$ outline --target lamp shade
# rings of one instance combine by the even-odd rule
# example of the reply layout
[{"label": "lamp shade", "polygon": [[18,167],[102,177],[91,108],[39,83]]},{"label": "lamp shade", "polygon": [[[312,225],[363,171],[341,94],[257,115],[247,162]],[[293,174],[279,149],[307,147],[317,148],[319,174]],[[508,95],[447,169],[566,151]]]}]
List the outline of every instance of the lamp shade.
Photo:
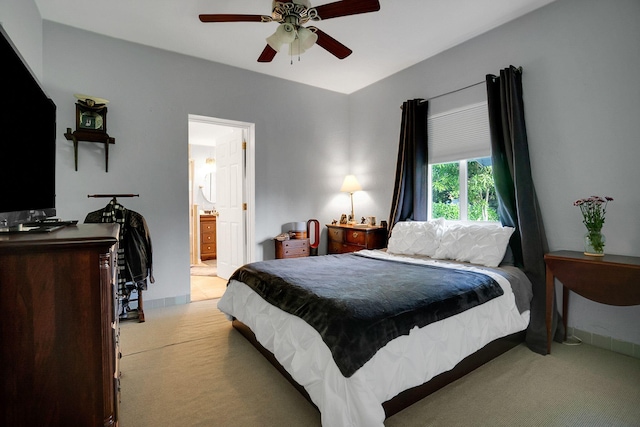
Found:
[{"label": "lamp shade", "polygon": [[353,175],[347,175],[344,180],[340,191],[343,192],[347,192],[352,193],[356,191],[361,191],[362,189],[355,176]]},{"label": "lamp shade", "polygon": [[297,36],[295,40],[290,44],[289,50],[289,54],[293,56],[299,55],[303,53],[315,44],[318,38],[316,33],[304,27],[299,27],[297,31]]},{"label": "lamp shade", "polygon": [[294,41],[296,37],[296,33],[294,25],[288,23],[284,23],[279,25],[275,33],[268,37],[266,40],[269,46],[277,52],[279,52],[280,48],[283,44],[288,44]]}]

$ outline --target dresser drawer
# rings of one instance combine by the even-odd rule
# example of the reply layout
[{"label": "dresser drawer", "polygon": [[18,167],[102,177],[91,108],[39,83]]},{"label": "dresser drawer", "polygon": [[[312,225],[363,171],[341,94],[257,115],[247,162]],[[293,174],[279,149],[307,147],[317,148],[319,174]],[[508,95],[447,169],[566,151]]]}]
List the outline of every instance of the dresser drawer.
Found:
[{"label": "dresser drawer", "polygon": [[355,230],[346,230],[346,234],[345,239],[346,243],[354,245],[366,246],[366,238],[367,234],[365,231]]},{"label": "dresser drawer", "polygon": [[208,255],[215,254],[216,252],[216,245],[214,244],[201,244],[201,254],[204,255]]},{"label": "dresser drawer", "polygon": [[201,232],[214,232],[216,228],[216,222],[215,220],[213,221],[208,220],[204,221],[201,221]]},{"label": "dresser drawer", "polygon": [[216,241],[216,235],[215,231],[212,231],[208,232],[202,232],[201,235],[201,244],[214,244]]}]

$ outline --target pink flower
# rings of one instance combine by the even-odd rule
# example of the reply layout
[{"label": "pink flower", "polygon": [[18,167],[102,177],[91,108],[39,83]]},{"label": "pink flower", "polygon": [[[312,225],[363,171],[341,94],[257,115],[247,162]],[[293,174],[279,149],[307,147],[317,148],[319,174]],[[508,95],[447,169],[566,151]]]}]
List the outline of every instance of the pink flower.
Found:
[{"label": "pink flower", "polygon": [[597,196],[591,196],[591,197],[580,199],[574,202],[574,206],[579,206],[583,216],[583,222],[589,231],[600,231],[605,221],[606,208],[609,201],[613,201],[613,198],[607,196],[603,197]]}]

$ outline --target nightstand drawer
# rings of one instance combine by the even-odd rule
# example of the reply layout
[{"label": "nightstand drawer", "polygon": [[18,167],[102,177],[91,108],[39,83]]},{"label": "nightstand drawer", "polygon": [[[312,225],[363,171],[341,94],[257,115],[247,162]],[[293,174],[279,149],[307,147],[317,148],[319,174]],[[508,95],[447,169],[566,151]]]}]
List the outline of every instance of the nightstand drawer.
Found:
[{"label": "nightstand drawer", "polygon": [[346,236],[345,241],[349,244],[353,244],[362,246],[366,246],[366,237],[367,235],[365,231],[355,230],[348,230],[345,232]]},{"label": "nightstand drawer", "polygon": [[344,230],[340,228],[329,228],[328,232],[330,241],[343,242],[344,240]]},{"label": "nightstand drawer", "polygon": [[309,239],[290,239],[292,240],[279,241],[275,239],[276,257],[277,259],[303,257],[309,256]]},{"label": "nightstand drawer", "polygon": [[343,253],[343,248],[344,244],[342,242],[330,241],[328,243],[328,254],[336,254]]}]

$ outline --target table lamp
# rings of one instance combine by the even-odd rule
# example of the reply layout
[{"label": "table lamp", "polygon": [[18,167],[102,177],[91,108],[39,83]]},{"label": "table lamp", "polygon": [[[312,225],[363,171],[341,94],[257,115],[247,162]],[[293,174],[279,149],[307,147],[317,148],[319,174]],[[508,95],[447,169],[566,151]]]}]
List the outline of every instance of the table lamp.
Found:
[{"label": "table lamp", "polygon": [[344,180],[340,192],[346,192],[350,193],[351,207],[351,216],[348,224],[355,224],[356,222],[354,211],[353,198],[353,193],[356,191],[361,191],[362,188],[354,175],[347,175]]}]

